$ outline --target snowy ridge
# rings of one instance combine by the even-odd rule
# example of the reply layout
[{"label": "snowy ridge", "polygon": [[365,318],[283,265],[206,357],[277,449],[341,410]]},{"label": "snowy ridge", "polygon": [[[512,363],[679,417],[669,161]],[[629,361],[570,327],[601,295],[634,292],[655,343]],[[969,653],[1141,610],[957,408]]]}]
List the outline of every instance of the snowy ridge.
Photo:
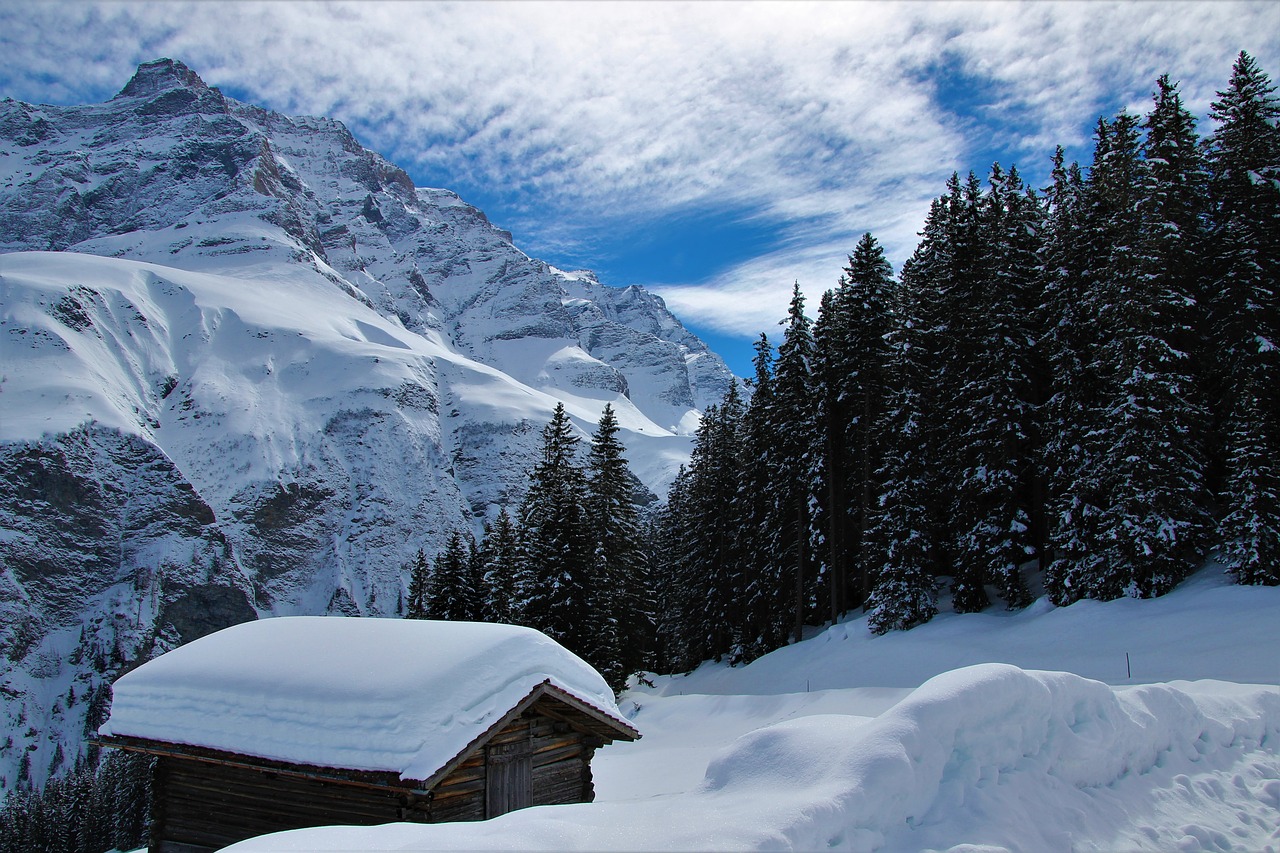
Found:
[{"label": "snowy ridge", "polygon": [[284,116],[227,98],[178,61],[144,63],[116,97],[102,104],[59,108],[0,99],[0,531],[0,743],[0,791],[16,783],[23,764],[33,784],[72,765],[104,709],[111,677],[141,660],[232,624],[268,614],[394,615],[403,609],[406,566],[419,548],[433,556],[456,528],[475,532],[502,507],[516,510],[543,425],[561,400],[583,438],[591,433],[606,403],[615,409],[634,474],[654,494],[663,493],[689,454],[699,413],[736,381],[718,358],[642,288],[607,288],[589,273],[563,274],[519,251],[508,234],[449,190],[416,187],[404,171],[362,147],[341,123],[325,118]]},{"label": "snowy ridge", "polygon": [[[605,681],[587,664],[537,631],[516,626],[415,620],[284,617],[232,626],[150,661],[116,681],[111,716],[99,733],[194,745],[300,764],[394,772],[407,779],[427,779],[545,681],[616,719],[624,720]],[[412,654],[388,654],[408,648]]]},{"label": "snowy ridge", "polygon": [[[1264,743],[1280,734],[1280,693],[1270,688],[1241,688],[1230,698],[1196,696],[1197,686],[1153,685],[1117,693],[1103,684],[1066,673],[1026,671],[1000,664],[985,664],[937,675],[884,715],[867,724],[847,717],[810,716],[749,734],[708,766],[706,792],[750,794],[769,787],[803,790],[806,807],[776,815],[778,828],[793,849],[912,849],[947,848],[970,832],[972,842],[1032,850],[1068,850],[1080,826],[1069,830],[1045,816],[1046,803],[1068,810],[1101,839],[1140,815],[1093,793],[1094,789],[1157,784],[1194,764],[1245,769]],[[1241,783],[1249,797],[1265,802],[1277,784],[1262,777]],[[1144,817],[1157,822],[1158,806]]]},{"label": "snowy ridge", "polygon": [[[1280,851],[1280,676],[1274,650],[1280,643],[1280,589],[1234,587],[1212,562],[1184,587],[1160,599],[1081,603],[977,619],[948,613],[908,633],[871,637],[861,616],[740,668],[709,664],[686,676],[664,676],[624,694],[621,705],[645,732],[643,741],[601,749],[595,763],[597,803],[522,810],[482,823],[429,826],[334,827],[277,834],[235,845],[236,851],[439,850],[709,850],[986,851]],[[1168,683],[1129,685],[1122,666],[1111,682],[997,662],[954,665],[956,660],[995,661],[1010,657],[1079,671],[1098,666],[1099,646],[1136,649],[1152,638],[1177,641],[1158,664]],[[820,689],[805,691],[804,678],[826,673]],[[1205,679],[1215,668],[1247,683]],[[1181,662],[1202,681],[1175,680]],[[1018,645],[1033,623],[1040,642]],[[952,657],[934,661],[930,653],[945,644]]]}]

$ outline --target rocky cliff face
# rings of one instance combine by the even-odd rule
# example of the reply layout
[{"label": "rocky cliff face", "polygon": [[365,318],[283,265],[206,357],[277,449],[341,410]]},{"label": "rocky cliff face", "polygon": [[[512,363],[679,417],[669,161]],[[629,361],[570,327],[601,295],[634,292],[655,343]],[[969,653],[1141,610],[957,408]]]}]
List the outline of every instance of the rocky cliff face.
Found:
[{"label": "rocky cliff face", "polygon": [[525,255],[479,211],[446,190],[416,188],[406,173],[361,146],[338,121],[283,116],[228,99],[179,62],[148,62],[110,102],[73,108],[0,101],[0,661],[0,785],[41,779],[71,764],[107,702],[105,683],[134,662],[239,620],[284,613],[396,614],[403,605],[405,564],[419,547],[432,554],[455,527],[470,527],[519,500],[541,427],[561,400],[586,435],[606,402],[618,411],[633,468],[649,489],[661,493],[687,454],[699,410],[720,398],[733,380],[724,364],[644,290],[606,288],[589,273],[563,273]]}]

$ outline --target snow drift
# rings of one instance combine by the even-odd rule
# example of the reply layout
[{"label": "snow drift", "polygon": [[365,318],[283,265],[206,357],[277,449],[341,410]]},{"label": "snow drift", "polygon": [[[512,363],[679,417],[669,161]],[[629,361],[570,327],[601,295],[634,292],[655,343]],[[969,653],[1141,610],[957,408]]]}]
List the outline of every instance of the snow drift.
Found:
[{"label": "snow drift", "polygon": [[[780,723],[746,734],[710,762],[703,784],[690,794],[637,802],[531,809],[481,824],[304,830],[245,842],[233,850],[578,849],[759,849],[924,850],[969,844],[1011,850],[1199,849],[1202,840],[1208,849],[1257,849],[1271,837],[1280,803],[1280,765],[1274,750],[1280,735],[1280,693],[1274,688],[1160,684],[1117,691],[1102,683],[1066,673],[1027,671],[1003,664],[983,664],[936,676],[875,720],[843,715],[814,715]],[[1219,800],[1226,828],[1183,823],[1171,833],[1168,822],[1187,798]]]}]

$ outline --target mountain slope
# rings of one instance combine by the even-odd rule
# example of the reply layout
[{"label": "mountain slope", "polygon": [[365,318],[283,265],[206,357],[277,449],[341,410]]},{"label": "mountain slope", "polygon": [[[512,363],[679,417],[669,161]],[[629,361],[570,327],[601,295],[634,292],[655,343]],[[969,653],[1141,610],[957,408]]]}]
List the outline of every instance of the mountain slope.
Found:
[{"label": "mountain slope", "polygon": [[649,492],[663,492],[688,454],[699,411],[736,382],[721,361],[642,288],[605,288],[590,273],[563,273],[525,255],[477,210],[446,190],[422,189],[331,120],[282,116],[226,98],[179,62],[146,63],[107,104],[60,108],[0,101],[0,611],[0,683],[8,742],[0,741],[0,785],[69,767],[106,701],[105,683],[133,662],[228,624],[259,616],[298,613],[395,614],[403,607],[404,567],[419,548],[434,554],[454,528],[471,528],[520,500],[543,424],[562,400],[585,438],[607,402],[616,408],[633,469]]}]

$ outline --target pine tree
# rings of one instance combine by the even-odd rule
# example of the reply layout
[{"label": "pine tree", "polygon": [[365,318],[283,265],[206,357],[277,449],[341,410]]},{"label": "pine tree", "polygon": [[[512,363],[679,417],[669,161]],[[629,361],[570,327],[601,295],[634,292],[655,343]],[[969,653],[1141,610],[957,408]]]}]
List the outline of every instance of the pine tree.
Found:
[{"label": "pine tree", "polygon": [[692,503],[689,497],[690,472],[682,465],[669,489],[665,504],[658,509],[650,524],[650,551],[652,555],[652,580],[655,620],[653,664],[660,671],[689,671],[703,660],[690,651],[689,640],[694,613],[702,602],[689,594],[686,584],[694,574],[690,571],[693,535],[692,530]]},{"label": "pine tree", "polygon": [[586,658],[593,661],[615,690],[624,688],[627,676],[644,668],[647,658],[646,642],[651,629],[652,614],[647,611],[643,572],[644,555],[638,513],[633,499],[635,478],[626,461],[623,445],[618,437],[619,425],[611,405],[606,404],[592,439],[587,462],[586,504],[594,534],[595,555],[591,574],[590,607],[595,628],[593,639],[596,649]]},{"label": "pine tree", "polygon": [[936,201],[926,222],[922,242],[902,269],[902,284],[894,291],[895,326],[889,337],[890,369],[897,380],[883,411],[878,431],[885,436],[884,462],[876,477],[881,486],[874,523],[867,537],[879,559],[866,605],[869,627],[875,634],[907,629],[930,620],[936,613],[936,586],[933,573],[936,556],[934,508],[938,481],[935,448],[939,435],[934,428],[931,395],[936,392],[934,355],[929,337],[937,331],[929,309],[938,304],[929,269],[936,260],[943,211],[940,201]]},{"label": "pine tree", "polygon": [[786,644],[787,615],[783,610],[788,591],[779,589],[778,569],[777,488],[780,480],[776,473],[781,465],[782,451],[776,440],[775,413],[777,406],[775,390],[773,347],[763,332],[755,344],[753,394],[743,420],[743,466],[742,485],[737,496],[737,516],[743,520],[745,535],[742,541],[743,555],[745,616],[736,645],[744,662]]},{"label": "pine tree", "polygon": [[507,624],[517,624],[520,619],[515,607],[516,583],[520,568],[519,533],[506,508],[502,506],[496,520],[486,530],[481,544],[482,586],[485,596],[480,617],[485,621]]},{"label": "pine tree", "polygon": [[1228,89],[1220,93],[1209,114],[1220,123],[1209,141],[1211,177],[1215,202],[1213,236],[1217,251],[1213,267],[1219,272],[1213,290],[1216,297],[1217,345],[1224,352],[1228,380],[1259,371],[1274,371],[1280,339],[1276,283],[1280,276],[1280,101],[1271,82],[1247,53],[1242,52],[1236,61]]},{"label": "pine tree", "polygon": [[1280,420],[1280,253],[1280,101],[1269,78],[1244,51],[1236,60],[1227,89],[1219,92],[1210,114],[1219,124],[1209,141],[1209,162],[1213,200],[1211,313],[1213,350],[1218,354],[1214,383],[1221,391],[1214,403],[1217,409],[1235,413],[1224,435],[1227,474],[1226,511],[1221,528],[1231,572],[1243,583],[1274,582],[1263,562],[1274,553],[1269,544],[1272,532],[1280,528],[1280,505],[1265,502],[1275,470],[1269,461],[1280,456],[1280,435],[1274,427]]},{"label": "pine tree", "polygon": [[[1114,400],[1118,391],[1115,348],[1128,335],[1120,301],[1133,289],[1138,273],[1135,248],[1140,240],[1139,207],[1141,184],[1137,118],[1123,113],[1113,122],[1098,120],[1094,158],[1088,179],[1080,195],[1072,258],[1077,263],[1068,293],[1058,294],[1078,301],[1057,319],[1064,338],[1075,351],[1059,351],[1054,380],[1061,385],[1056,407],[1061,433],[1054,451],[1055,525],[1051,535],[1059,558],[1050,566],[1045,586],[1055,603],[1065,604],[1080,598],[1112,599],[1124,593],[1129,573],[1117,547],[1116,515],[1110,511],[1115,483],[1106,468],[1108,456],[1122,436],[1124,414],[1115,410]],[[1075,326],[1068,331],[1060,327],[1067,319]],[[1056,281],[1046,289],[1052,294]]]},{"label": "pine tree", "polygon": [[1225,546],[1223,550],[1228,570],[1240,584],[1280,586],[1280,522],[1277,518],[1277,508],[1280,504],[1280,472],[1273,449],[1277,444],[1278,425],[1263,418],[1257,395],[1245,388],[1231,423],[1230,445],[1234,451],[1228,465],[1229,480],[1226,501],[1229,511],[1220,524]]},{"label": "pine tree", "polygon": [[877,429],[888,392],[888,352],[886,341],[892,321],[888,295],[893,286],[892,269],[877,241],[869,232],[860,239],[849,259],[837,289],[824,295],[814,333],[817,365],[814,371],[817,428],[822,449],[820,475],[815,483],[816,527],[824,532],[826,544],[827,597],[833,622],[853,606],[865,602],[873,570],[866,535],[873,522],[873,505],[878,488],[875,475],[880,466],[883,440]]},{"label": "pine tree", "polygon": [[1023,607],[1031,601],[1018,566],[1033,554],[1029,511],[1026,503],[1031,412],[1031,339],[1027,319],[1033,298],[1029,291],[1038,271],[1035,237],[1039,218],[1039,201],[1025,191],[1015,170],[1005,173],[997,164],[992,168],[989,191],[984,194],[972,173],[963,186],[953,179],[948,199],[949,215],[946,230],[951,266],[941,285],[947,325],[941,348],[943,408],[952,413],[943,472],[950,484],[954,566],[953,601],[957,613],[981,610],[989,603],[984,584],[995,583],[1009,608]]},{"label": "pine tree", "polygon": [[438,554],[434,562],[428,585],[427,600],[427,618],[454,621],[471,621],[477,617],[477,591],[473,585],[474,573],[472,555],[475,546],[470,536],[455,530],[451,534],[444,550]]},{"label": "pine tree", "polygon": [[790,601],[793,640],[798,642],[812,605],[817,576],[811,510],[813,476],[820,451],[813,418],[815,396],[812,375],[815,353],[811,322],[804,312],[804,300],[797,283],[794,287],[783,339],[772,378],[772,406],[763,413],[773,444],[770,469],[771,485],[766,511],[765,537],[760,555],[764,557],[766,583],[775,602]]},{"label": "pine tree", "polygon": [[740,642],[747,616],[743,604],[750,578],[747,568],[746,547],[741,513],[745,510],[739,486],[743,473],[743,420],[746,412],[735,382],[718,405],[707,407],[695,438],[688,479],[689,531],[687,538],[689,551],[683,587],[700,602],[689,611],[686,628],[691,653],[699,659],[740,656]]},{"label": "pine tree", "polygon": [[1201,557],[1208,518],[1205,510],[1203,437],[1206,415],[1197,394],[1203,385],[1194,375],[1189,353],[1195,345],[1194,311],[1201,244],[1199,227],[1204,213],[1204,171],[1193,121],[1166,75],[1158,80],[1154,109],[1148,117],[1144,158],[1135,170],[1138,183],[1136,241],[1130,242],[1128,228],[1116,252],[1127,260],[1119,269],[1109,322],[1116,333],[1102,353],[1110,373],[1104,423],[1109,441],[1101,460],[1103,487],[1109,501],[1103,522],[1109,539],[1109,562],[1120,568],[1126,594],[1146,597],[1163,594],[1179,582]]},{"label": "pine tree", "polygon": [[428,619],[428,593],[430,574],[430,566],[423,550],[419,549],[410,568],[410,577],[407,607],[405,617],[412,619]]},{"label": "pine tree", "polygon": [[1051,601],[1061,606],[1083,597],[1086,585],[1084,579],[1090,572],[1090,544],[1097,538],[1093,531],[1098,513],[1096,493],[1080,475],[1086,471],[1086,450],[1101,396],[1094,354],[1100,345],[1096,324],[1090,315],[1088,257],[1085,247],[1086,192],[1079,164],[1065,165],[1061,146],[1054,155],[1053,185],[1046,193],[1049,210],[1043,265],[1042,354],[1051,375],[1050,395],[1044,407],[1040,425],[1046,437],[1041,451],[1046,483],[1046,518],[1051,552],[1055,558],[1045,566],[1045,589]]},{"label": "pine tree", "polygon": [[586,477],[576,458],[579,441],[563,404],[559,403],[543,432],[543,444],[539,459],[530,475],[530,486],[520,510],[522,572],[517,587],[517,607],[525,623],[540,630],[580,655],[592,646],[591,636],[597,627],[590,612],[591,573],[595,555],[594,541],[586,514]]}]

